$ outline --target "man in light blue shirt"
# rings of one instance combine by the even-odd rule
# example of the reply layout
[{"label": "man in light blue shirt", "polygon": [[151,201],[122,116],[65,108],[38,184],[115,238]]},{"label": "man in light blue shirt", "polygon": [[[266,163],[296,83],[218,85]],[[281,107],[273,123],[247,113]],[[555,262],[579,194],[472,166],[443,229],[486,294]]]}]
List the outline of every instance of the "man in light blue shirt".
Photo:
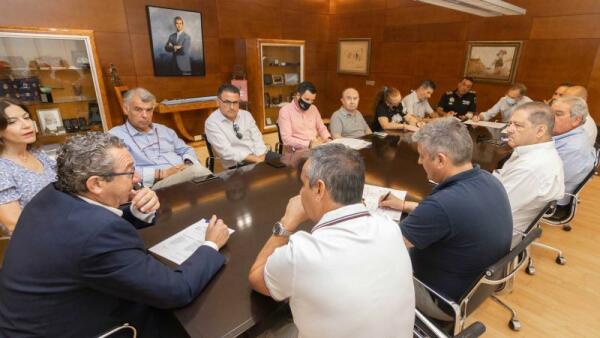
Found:
[{"label": "man in light blue shirt", "polygon": [[491,108],[487,111],[483,112],[478,115],[473,116],[473,120],[477,121],[481,120],[488,121],[496,116],[500,113],[502,122],[509,122],[512,113],[519,105],[533,101],[529,97],[525,96],[527,89],[525,85],[521,83],[516,83],[508,89],[507,95],[503,97]]},{"label": "man in light blue shirt", "polygon": [[[591,171],[594,166],[595,160],[595,152],[593,147],[589,144],[584,128],[585,121],[589,114],[586,102],[581,98],[573,96],[564,96],[554,100],[552,104],[552,108],[555,115],[555,123],[553,131],[555,144],[556,148],[563,163],[565,186],[565,193],[572,194],[576,188],[585,178]],[[559,208],[568,204],[570,200],[569,196],[565,196],[564,198],[558,201]]]},{"label": "man in light blue shirt", "polygon": [[144,88],[135,88],[128,91],[124,96],[124,109],[127,120],[125,124],[114,127],[108,132],[122,139],[127,146],[135,161],[135,169],[141,175],[144,186],[151,187],[157,189],[190,180],[195,177],[205,176],[211,174],[209,170],[201,166],[193,149],[177,136],[175,131],[163,125],[152,122],[153,111],[156,105],[156,99],[154,95]]}]

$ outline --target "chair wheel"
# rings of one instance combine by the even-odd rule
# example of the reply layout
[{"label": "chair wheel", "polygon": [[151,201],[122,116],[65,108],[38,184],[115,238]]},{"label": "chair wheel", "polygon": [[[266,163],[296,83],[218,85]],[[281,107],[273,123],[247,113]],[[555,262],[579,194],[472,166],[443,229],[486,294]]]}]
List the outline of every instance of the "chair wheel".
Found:
[{"label": "chair wheel", "polygon": [[527,266],[526,269],[526,273],[530,275],[534,275],[535,273],[535,267],[533,266]]},{"label": "chair wheel", "polygon": [[509,328],[514,331],[520,331],[521,327],[521,324],[519,320],[515,319],[511,319],[509,322]]},{"label": "chair wheel", "polygon": [[561,265],[565,265],[566,263],[566,258],[564,256],[558,255],[560,256],[557,256],[556,260],[555,260],[557,264]]},{"label": "chair wheel", "polygon": [[564,224],[562,228],[564,231],[568,231],[567,232],[572,230],[572,228],[570,224],[566,224],[565,225]]}]

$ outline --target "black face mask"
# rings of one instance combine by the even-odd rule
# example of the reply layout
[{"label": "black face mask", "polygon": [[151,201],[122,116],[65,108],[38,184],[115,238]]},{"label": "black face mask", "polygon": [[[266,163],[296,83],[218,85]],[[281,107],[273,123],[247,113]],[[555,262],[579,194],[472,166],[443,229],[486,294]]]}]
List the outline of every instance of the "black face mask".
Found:
[{"label": "black face mask", "polygon": [[312,104],[305,101],[301,98],[298,98],[298,104],[300,108],[304,111],[308,110]]}]

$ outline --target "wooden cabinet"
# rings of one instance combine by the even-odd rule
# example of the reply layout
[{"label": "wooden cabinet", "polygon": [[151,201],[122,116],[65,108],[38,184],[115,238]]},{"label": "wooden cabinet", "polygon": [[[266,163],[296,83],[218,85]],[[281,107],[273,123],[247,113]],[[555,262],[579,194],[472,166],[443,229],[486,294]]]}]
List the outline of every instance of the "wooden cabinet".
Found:
[{"label": "wooden cabinet", "polygon": [[279,110],[282,106],[291,101],[299,83],[304,80],[304,50],[305,46],[304,41],[294,40],[252,39],[246,39],[245,44],[246,69],[248,81],[249,108],[262,132],[275,130],[275,125],[277,121]]},{"label": "wooden cabinet", "polygon": [[96,52],[92,30],[82,30],[0,27],[0,97],[12,97],[21,101],[26,105],[38,127],[38,139],[42,144],[62,142],[66,136],[90,130],[107,131],[111,126],[110,116],[106,110],[107,104],[101,71]]}]

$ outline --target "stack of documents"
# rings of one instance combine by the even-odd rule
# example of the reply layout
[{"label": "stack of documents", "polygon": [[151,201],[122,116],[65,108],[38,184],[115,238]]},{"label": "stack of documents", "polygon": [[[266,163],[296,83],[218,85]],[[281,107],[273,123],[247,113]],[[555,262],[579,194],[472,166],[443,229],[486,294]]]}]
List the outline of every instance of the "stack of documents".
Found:
[{"label": "stack of documents", "polygon": [[477,122],[470,120],[468,120],[463,123],[477,126],[488,127],[498,129],[503,129],[505,126],[506,128],[506,123],[495,122],[485,121],[477,121]]},{"label": "stack of documents", "polygon": [[389,192],[396,197],[404,200],[406,197],[406,191],[402,191],[394,189],[365,184],[363,194],[363,199],[365,204],[370,211],[377,214],[381,215],[390,219],[397,222],[401,219],[402,211],[385,208],[379,208],[378,206],[380,197],[385,195]]},{"label": "stack of documents", "polygon": [[358,150],[365,148],[371,145],[371,142],[360,139],[346,138],[339,138],[334,140],[330,143],[337,143],[342,144],[348,147],[353,149]]},{"label": "stack of documents", "polygon": [[[209,222],[202,218],[201,220],[187,227],[181,231],[150,248],[149,251],[179,265],[189,258],[205,241],[206,230]],[[230,235],[235,230],[229,229]]]}]

